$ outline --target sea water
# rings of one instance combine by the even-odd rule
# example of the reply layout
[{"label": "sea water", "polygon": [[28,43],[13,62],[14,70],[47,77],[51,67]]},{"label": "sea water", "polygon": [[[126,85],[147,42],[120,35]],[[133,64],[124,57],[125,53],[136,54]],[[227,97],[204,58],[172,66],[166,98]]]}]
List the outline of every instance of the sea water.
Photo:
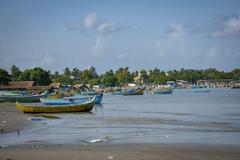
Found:
[{"label": "sea water", "polygon": [[[126,96],[106,94],[103,98],[101,105],[95,105],[91,113],[73,113],[47,114],[61,118],[59,119],[49,119],[44,117],[37,121],[32,121],[33,125],[30,129],[20,131],[19,136],[15,133],[6,133],[0,134],[0,145],[10,145],[38,143],[65,144],[76,144],[101,143],[179,143],[202,144],[225,145],[240,145],[240,89],[211,89],[210,92],[193,92],[189,89],[175,89],[173,94],[165,95],[152,95],[148,94],[132,96]],[[31,114],[32,120],[39,114]]]}]

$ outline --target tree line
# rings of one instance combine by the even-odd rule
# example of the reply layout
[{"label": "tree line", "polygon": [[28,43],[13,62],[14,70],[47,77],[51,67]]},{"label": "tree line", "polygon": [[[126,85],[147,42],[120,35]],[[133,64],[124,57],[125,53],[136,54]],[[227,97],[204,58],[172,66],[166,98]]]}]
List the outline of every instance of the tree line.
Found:
[{"label": "tree line", "polygon": [[127,83],[133,83],[135,77],[139,77],[139,83],[148,84],[164,84],[168,81],[185,80],[194,83],[201,79],[210,79],[214,80],[221,79],[227,79],[240,80],[240,68],[235,69],[229,72],[220,71],[214,68],[204,69],[189,69],[171,70],[166,72],[157,68],[152,69],[148,70],[143,69],[139,71],[130,72],[129,67],[122,67],[115,71],[111,70],[111,69],[102,74],[97,74],[96,69],[93,67],[83,70],[77,68],[73,68],[72,70],[66,67],[61,75],[58,71],[52,73],[39,67],[31,69],[20,70],[17,66],[13,65],[10,70],[10,73],[4,69],[0,68],[0,84],[6,84],[12,81],[34,81],[36,85],[47,85],[53,82],[59,82],[65,84],[72,84],[70,85],[81,83],[86,84],[97,85],[101,84],[102,86],[107,87],[121,86]]}]

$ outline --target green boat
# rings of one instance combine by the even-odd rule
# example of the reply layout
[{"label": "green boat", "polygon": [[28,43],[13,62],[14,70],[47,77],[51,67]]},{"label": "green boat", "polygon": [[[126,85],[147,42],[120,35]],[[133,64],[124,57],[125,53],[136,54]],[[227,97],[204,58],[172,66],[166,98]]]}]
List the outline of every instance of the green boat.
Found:
[{"label": "green boat", "polygon": [[28,95],[30,94],[26,95],[14,94],[0,94],[0,102],[17,102],[15,101],[22,102],[40,102],[40,98],[46,98],[47,94],[47,91],[41,94],[32,95],[34,94],[32,94]]}]

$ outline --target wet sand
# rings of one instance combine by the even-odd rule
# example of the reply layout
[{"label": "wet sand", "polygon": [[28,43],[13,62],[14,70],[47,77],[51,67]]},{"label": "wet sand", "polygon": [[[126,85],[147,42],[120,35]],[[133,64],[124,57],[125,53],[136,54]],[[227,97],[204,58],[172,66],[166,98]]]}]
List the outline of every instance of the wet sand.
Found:
[{"label": "wet sand", "polygon": [[[30,144],[13,146],[9,146],[5,147],[0,145],[0,160],[24,160],[28,159],[37,160],[47,159],[58,160],[74,160],[78,159],[91,160],[97,159],[99,160],[104,159],[104,160],[108,159],[141,160],[139,159],[157,160],[161,159],[166,160],[174,160],[178,159],[182,160],[193,159],[198,159],[205,160],[203,159],[216,160],[228,159],[236,160],[240,159],[240,146],[225,146],[209,145],[187,144],[114,144],[100,143],[85,145],[56,145],[44,143],[43,144],[35,143]],[[32,122],[27,119],[31,116],[18,111],[15,108],[15,103],[0,103],[0,114],[1,130],[0,134],[7,132],[15,132],[30,127]]]},{"label": "wet sand", "polygon": [[166,160],[191,160],[203,160],[207,159],[212,160],[240,160],[240,152],[239,147],[237,148],[233,146],[210,146],[175,144],[177,145],[171,144],[116,144],[112,145],[108,144],[98,144],[87,146],[60,145],[56,146],[46,145],[24,145],[6,148],[0,148],[0,159],[19,160],[31,159],[32,160],[41,160],[45,159],[58,160],[78,160],[76,159],[93,160],[97,159],[100,160],[114,159],[131,160],[139,160],[143,159],[150,160],[157,160],[161,159]]},{"label": "wet sand", "polygon": [[24,114],[16,109],[16,104],[14,103],[4,102],[6,103],[0,103],[0,133],[13,132],[15,132],[23,130],[23,129],[31,127],[32,122],[27,119],[30,117],[28,114]]}]

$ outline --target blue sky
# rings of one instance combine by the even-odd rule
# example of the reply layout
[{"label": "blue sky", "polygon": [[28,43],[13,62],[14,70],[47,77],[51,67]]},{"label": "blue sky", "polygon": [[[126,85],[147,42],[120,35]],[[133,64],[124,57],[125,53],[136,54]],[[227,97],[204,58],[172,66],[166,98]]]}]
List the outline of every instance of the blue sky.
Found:
[{"label": "blue sky", "polygon": [[47,70],[56,71],[61,71],[67,66],[71,68],[76,67],[84,70],[88,65],[92,65],[96,67],[98,73],[102,73],[107,70],[127,66],[132,70],[148,69],[157,67],[163,70],[179,69],[184,68],[195,68],[202,69],[215,67],[214,68],[227,71],[240,67],[240,1],[236,0],[167,0],[163,1],[159,0],[123,0],[119,1],[107,0],[44,0],[40,1],[34,0],[24,0],[20,1],[8,0],[0,0],[0,67],[8,69],[14,64],[18,66],[22,69],[36,67],[42,67]]}]

